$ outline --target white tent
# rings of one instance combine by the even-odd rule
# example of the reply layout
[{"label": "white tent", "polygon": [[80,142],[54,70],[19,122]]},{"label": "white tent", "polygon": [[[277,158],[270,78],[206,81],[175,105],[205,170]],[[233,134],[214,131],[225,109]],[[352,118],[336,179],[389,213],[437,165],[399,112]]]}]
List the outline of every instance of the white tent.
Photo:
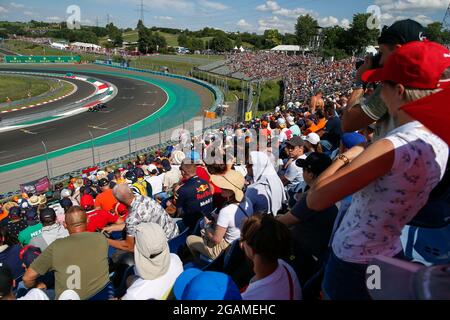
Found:
[{"label": "white tent", "polygon": [[244,52],[246,50],[242,47],[244,46],[240,46],[239,50],[240,52]]},{"label": "white tent", "polygon": [[303,48],[297,45],[280,45],[271,49],[271,51],[275,52],[294,53],[294,54],[296,53],[310,51],[308,48]]}]

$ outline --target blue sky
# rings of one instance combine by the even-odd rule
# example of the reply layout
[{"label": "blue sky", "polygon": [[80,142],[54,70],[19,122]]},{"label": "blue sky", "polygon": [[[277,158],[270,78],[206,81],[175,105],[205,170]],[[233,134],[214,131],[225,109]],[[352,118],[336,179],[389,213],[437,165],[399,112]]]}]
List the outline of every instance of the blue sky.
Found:
[{"label": "blue sky", "polygon": [[[293,32],[296,18],[300,15],[309,13],[318,20],[321,26],[340,25],[347,27],[351,21],[354,13],[365,12],[370,5],[377,5],[380,9],[381,24],[390,24],[397,19],[413,18],[425,25],[433,21],[442,21],[450,0],[279,0],[275,1],[255,0],[144,0],[146,10],[144,23],[148,26],[159,26],[191,29],[196,30],[206,26],[218,28],[229,31],[245,31],[262,33],[265,29],[275,28],[283,32]],[[81,10],[81,18],[82,24],[95,25],[97,20],[101,26],[106,24],[108,13],[112,22],[121,27],[135,27],[139,17],[138,6],[141,0],[61,0],[57,1],[27,0],[0,0],[0,20],[17,21],[28,21],[32,19],[41,21],[65,21],[70,15],[65,11],[69,5],[78,5]]]}]

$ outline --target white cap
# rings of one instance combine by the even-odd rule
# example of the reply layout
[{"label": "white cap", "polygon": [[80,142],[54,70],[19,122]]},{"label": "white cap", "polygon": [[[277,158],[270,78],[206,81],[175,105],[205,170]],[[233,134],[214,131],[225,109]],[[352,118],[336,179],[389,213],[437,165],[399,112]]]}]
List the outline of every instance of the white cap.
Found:
[{"label": "white cap", "polygon": [[64,290],[66,291],[62,292],[58,299],[59,300],[81,300],[78,294],[73,290]]},{"label": "white cap", "polygon": [[286,124],[286,120],[283,118],[279,118],[277,121],[279,125],[285,125]]},{"label": "white cap", "polygon": [[71,195],[71,191],[68,189],[63,189],[61,192],[61,199],[63,198],[70,197]]},{"label": "white cap", "polygon": [[318,134],[314,133],[311,133],[307,135],[305,140],[309,142],[313,145],[318,145],[316,144],[320,143],[320,136]]},{"label": "white cap", "polygon": [[287,121],[290,125],[294,125],[295,124],[294,117],[290,116],[287,117]]}]

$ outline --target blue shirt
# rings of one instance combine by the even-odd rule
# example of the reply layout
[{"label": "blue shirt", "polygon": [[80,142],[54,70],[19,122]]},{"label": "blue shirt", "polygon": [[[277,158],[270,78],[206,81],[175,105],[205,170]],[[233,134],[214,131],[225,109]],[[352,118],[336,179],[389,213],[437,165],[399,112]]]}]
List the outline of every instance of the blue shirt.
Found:
[{"label": "blue shirt", "polygon": [[210,214],[213,210],[213,194],[208,182],[195,176],[185,182],[181,188],[177,192],[177,199],[176,204],[177,208],[183,210],[183,223],[192,230],[199,219]]}]

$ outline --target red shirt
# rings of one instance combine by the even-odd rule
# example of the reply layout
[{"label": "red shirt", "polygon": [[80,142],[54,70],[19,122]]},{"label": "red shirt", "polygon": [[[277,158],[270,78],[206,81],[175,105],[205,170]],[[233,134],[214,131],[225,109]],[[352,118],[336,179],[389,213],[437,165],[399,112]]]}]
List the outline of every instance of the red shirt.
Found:
[{"label": "red shirt", "polygon": [[87,212],[87,231],[90,232],[96,232],[98,228],[99,229],[101,230],[109,224],[114,223],[119,219],[118,215],[107,212],[109,211],[101,210],[92,210],[94,211]]}]

